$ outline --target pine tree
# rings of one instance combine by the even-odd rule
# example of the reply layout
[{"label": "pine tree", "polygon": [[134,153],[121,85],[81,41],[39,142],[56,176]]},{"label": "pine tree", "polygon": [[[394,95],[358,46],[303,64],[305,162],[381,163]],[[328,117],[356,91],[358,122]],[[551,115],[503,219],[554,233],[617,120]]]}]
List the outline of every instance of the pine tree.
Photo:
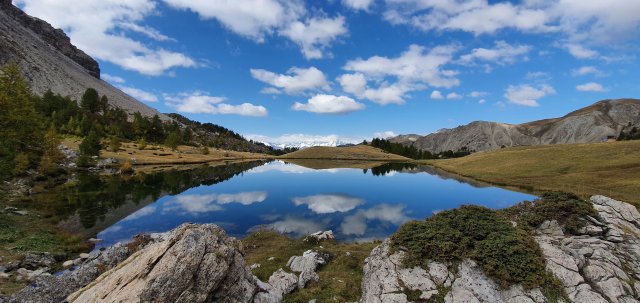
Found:
[{"label": "pine tree", "polygon": [[64,158],[64,156],[59,148],[60,142],[58,135],[54,126],[52,125],[47,132],[44,138],[43,153],[39,166],[39,170],[41,174],[49,174],[55,171],[59,163],[61,163]]},{"label": "pine tree", "polygon": [[80,104],[81,108],[87,112],[93,113],[97,113],[100,109],[100,98],[98,93],[95,89],[91,88],[87,88],[81,99],[81,103]]}]

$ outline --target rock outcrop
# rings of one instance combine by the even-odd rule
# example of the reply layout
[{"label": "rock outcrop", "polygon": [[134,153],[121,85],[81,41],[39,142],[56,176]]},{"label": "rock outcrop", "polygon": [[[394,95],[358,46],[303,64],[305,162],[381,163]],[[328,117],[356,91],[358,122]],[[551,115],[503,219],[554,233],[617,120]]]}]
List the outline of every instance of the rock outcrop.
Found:
[{"label": "rock outcrop", "polygon": [[0,0],[0,67],[12,60],[20,65],[33,93],[41,96],[48,90],[63,96],[69,96],[73,99],[79,100],[87,88],[94,88],[102,95],[106,95],[111,105],[121,108],[130,113],[140,112],[143,116],[152,116],[156,114],[163,120],[171,119],[131,97],[108,83],[100,80],[100,72],[98,64],[95,60],[71,44],[70,40],[62,30],[54,28],[46,22],[28,15],[13,5],[10,0]]},{"label": "rock outcrop", "polygon": [[[587,218],[589,224],[581,230],[580,235],[565,235],[560,225],[555,221],[546,221],[536,232],[535,239],[541,247],[546,260],[547,268],[563,285],[568,299],[573,302],[608,302],[615,303],[640,302],[640,215],[634,206],[602,196],[594,196],[590,199],[599,214],[599,218]],[[481,268],[473,260],[467,259],[454,265],[435,262],[431,262],[427,268],[403,268],[402,263],[404,255],[403,251],[391,252],[390,247],[390,240],[386,239],[380,246],[375,248],[365,262],[363,283],[363,294],[360,302],[410,302],[410,298],[422,300],[429,300],[437,297],[447,302],[550,302],[540,289],[525,290],[521,285],[515,285],[507,289],[502,289],[484,274]]]},{"label": "rock outcrop", "polygon": [[542,120],[520,124],[511,124],[495,122],[477,121],[451,129],[444,129],[425,136],[413,135],[402,135],[390,139],[390,141],[414,146],[419,149],[437,153],[450,150],[455,151],[465,148],[474,151],[494,150],[503,147],[530,145],[581,143],[600,142],[609,138],[618,136],[621,130],[640,125],[640,100],[632,99],[618,99],[601,101],[568,114],[560,118]]},{"label": "rock outcrop", "polygon": [[74,46],[71,42],[69,37],[60,29],[56,29],[45,21],[28,15],[13,5],[11,0],[0,0],[0,8],[8,15],[25,27],[29,29],[44,41],[69,58],[81,66],[92,76],[99,79],[100,77],[100,70],[98,62],[81,50]]}]

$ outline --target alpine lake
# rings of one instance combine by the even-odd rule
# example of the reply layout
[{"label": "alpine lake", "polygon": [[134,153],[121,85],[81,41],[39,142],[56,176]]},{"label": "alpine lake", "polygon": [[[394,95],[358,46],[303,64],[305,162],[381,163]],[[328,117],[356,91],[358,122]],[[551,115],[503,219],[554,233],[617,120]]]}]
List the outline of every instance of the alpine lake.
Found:
[{"label": "alpine lake", "polygon": [[[262,161],[216,163],[194,166],[189,169],[167,169],[128,176],[97,174],[78,174],[74,182],[56,188],[45,195],[50,212],[59,220],[58,227],[89,237],[101,239],[94,249],[99,249],[129,239],[140,233],[166,232],[186,222],[199,223],[213,223],[220,226],[230,235],[241,238],[257,229],[267,227],[293,237],[298,237],[319,231],[332,230],[339,242],[365,242],[384,239],[394,233],[400,225],[410,220],[420,220],[440,211],[454,208],[466,204],[480,205],[495,209],[505,208],[525,200],[535,200],[536,196],[467,180],[425,165],[397,163],[346,163],[316,160],[299,160],[297,164],[276,160]],[[335,168],[347,165],[352,168]]]}]

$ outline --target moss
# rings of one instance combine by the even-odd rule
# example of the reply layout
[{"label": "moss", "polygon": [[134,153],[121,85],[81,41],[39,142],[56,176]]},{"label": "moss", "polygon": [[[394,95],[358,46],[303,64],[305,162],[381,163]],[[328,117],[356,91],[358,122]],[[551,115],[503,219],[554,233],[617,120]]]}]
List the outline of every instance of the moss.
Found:
[{"label": "moss", "polygon": [[574,194],[561,192],[550,192],[542,195],[541,198],[533,202],[524,202],[502,211],[501,214],[521,225],[531,228],[538,228],[544,221],[551,220],[556,220],[564,229],[565,233],[577,234],[578,230],[586,225],[585,217],[589,216],[597,218],[598,214],[590,202],[581,199]]},{"label": "moss", "polygon": [[428,267],[429,261],[456,262],[469,258],[476,260],[488,276],[492,278],[503,287],[521,283],[528,288],[541,286],[546,283],[547,275],[545,271],[544,259],[538,246],[529,233],[512,226],[510,222],[500,216],[494,211],[484,207],[476,206],[463,206],[458,209],[441,212],[423,221],[414,221],[403,225],[393,237],[393,244],[395,248],[401,248],[406,250],[404,265],[408,267],[419,266],[424,268]]}]

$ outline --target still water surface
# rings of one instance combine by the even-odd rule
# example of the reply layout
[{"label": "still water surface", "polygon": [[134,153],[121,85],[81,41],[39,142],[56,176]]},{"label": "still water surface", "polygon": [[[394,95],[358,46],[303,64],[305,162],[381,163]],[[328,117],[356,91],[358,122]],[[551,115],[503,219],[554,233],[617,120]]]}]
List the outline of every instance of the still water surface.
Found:
[{"label": "still water surface", "polygon": [[372,169],[335,168],[331,169],[313,169],[279,161],[243,163],[199,168],[191,171],[171,172],[124,179],[115,176],[108,179],[81,177],[78,185],[58,194],[63,198],[56,209],[65,219],[63,223],[68,227],[83,229],[103,240],[97,248],[108,246],[143,232],[164,232],[186,222],[218,224],[233,236],[241,237],[257,227],[268,226],[295,237],[321,230],[332,229],[340,241],[365,241],[384,238],[395,232],[400,225],[408,220],[425,218],[439,211],[458,207],[463,204],[475,204],[495,208],[504,208],[524,200],[534,200],[535,196],[480,184],[468,183],[429,167],[397,164],[385,165]]}]

